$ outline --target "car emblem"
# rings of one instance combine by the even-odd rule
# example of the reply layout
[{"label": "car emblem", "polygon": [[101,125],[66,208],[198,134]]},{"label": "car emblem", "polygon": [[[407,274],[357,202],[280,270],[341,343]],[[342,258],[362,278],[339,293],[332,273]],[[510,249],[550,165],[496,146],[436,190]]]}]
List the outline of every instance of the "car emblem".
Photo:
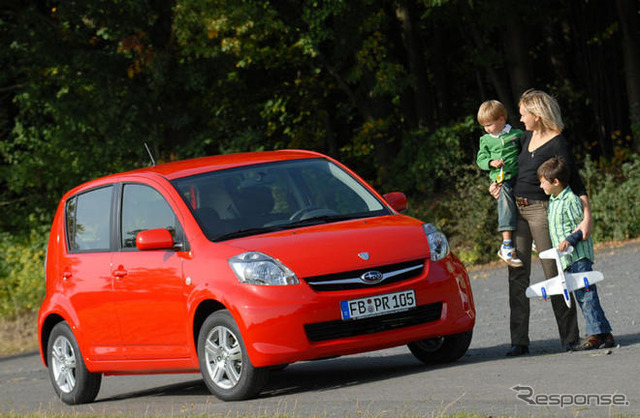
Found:
[{"label": "car emblem", "polygon": [[384,277],[382,273],[378,271],[368,271],[360,276],[361,281],[367,284],[376,284],[382,281]]},{"label": "car emblem", "polygon": [[358,253],[358,255],[362,260],[367,261],[368,261],[370,256],[368,252],[360,252],[362,253]]}]

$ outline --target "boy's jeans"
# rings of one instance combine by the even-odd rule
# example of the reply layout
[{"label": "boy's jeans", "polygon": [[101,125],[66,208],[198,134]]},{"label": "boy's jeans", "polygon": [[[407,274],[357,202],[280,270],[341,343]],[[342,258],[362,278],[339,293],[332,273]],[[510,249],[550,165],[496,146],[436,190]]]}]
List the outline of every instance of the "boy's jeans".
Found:
[{"label": "boy's jeans", "polygon": [[[589,335],[602,334],[611,332],[611,327],[600,304],[596,285],[589,285],[589,292],[584,289],[579,289],[574,292],[577,301],[584,315],[586,324],[586,333]],[[571,265],[566,272],[575,273],[592,271],[592,262],[588,259],[580,259]]]},{"label": "boy's jeans", "polygon": [[517,210],[513,193],[513,179],[502,182],[500,194],[497,200],[498,220],[498,231],[514,231],[516,228],[516,210]]}]

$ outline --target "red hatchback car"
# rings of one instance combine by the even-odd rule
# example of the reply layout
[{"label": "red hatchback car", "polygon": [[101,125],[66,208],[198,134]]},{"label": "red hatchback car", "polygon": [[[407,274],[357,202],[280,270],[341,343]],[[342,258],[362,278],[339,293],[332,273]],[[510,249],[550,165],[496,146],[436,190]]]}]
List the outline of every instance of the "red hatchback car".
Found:
[{"label": "red hatchback car", "polygon": [[476,319],[470,283],[463,264],[450,252],[446,237],[432,225],[398,213],[407,208],[406,196],[398,192],[381,196],[354,173],[330,157],[315,152],[288,150],[209,157],[160,165],[92,180],[70,191],[61,200],[51,230],[46,263],[46,293],[38,319],[41,355],[57,394],[67,404],[92,402],[98,394],[102,375],[201,372],[208,389],[222,400],[239,400],[258,395],[271,370],[295,362],[376,350],[406,344],[416,357],[426,363],[455,361],[467,352]]}]

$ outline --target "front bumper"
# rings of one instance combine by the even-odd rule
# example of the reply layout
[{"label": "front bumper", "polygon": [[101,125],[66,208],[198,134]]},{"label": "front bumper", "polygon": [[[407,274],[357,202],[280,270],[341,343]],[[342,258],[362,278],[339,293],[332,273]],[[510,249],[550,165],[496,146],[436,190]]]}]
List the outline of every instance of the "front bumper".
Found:
[{"label": "front bumper", "polygon": [[[475,323],[475,309],[468,276],[462,264],[451,255],[438,262],[427,262],[421,275],[413,279],[373,288],[343,291],[321,292],[314,291],[304,284],[287,288],[260,287],[252,292],[252,301],[239,308],[232,309],[234,316],[238,318],[245,345],[253,366],[260,367],[292,363],[298,361],[338,356],[370,351],[402,345],[415,341],[449,335],[472,330]],[[417,307],[408,311],[358,320],[342,321],[340,313],[340,301],[406,290],[413,289],[416,295]]]}]

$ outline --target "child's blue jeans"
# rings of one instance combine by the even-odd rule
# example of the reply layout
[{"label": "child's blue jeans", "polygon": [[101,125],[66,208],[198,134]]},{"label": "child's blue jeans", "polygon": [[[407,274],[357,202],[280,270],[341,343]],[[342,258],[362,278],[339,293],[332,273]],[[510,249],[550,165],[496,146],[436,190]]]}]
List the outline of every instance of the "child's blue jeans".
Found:
[{"label": "child's blue jeans", "polygon": [[498,222],[498,231],[515,231],[516,227],[516,210],[517,210],[513,193],[513,179],[502,182],[500,194],[497,200]]},{"label": "child's blue jeans", "polygon": [[[611,326],[605,315],[600,303],[597,291],[597,285],[589,285],[589,292],[584,289],[579,289],[574,292],[575,297],[583,313],[586,324],[586,333],[590,335],[607,333],[611,332]],[[571,265],[566,272],[575,273],[592,271],[592,261],[588,259],[580,259]]]}]

